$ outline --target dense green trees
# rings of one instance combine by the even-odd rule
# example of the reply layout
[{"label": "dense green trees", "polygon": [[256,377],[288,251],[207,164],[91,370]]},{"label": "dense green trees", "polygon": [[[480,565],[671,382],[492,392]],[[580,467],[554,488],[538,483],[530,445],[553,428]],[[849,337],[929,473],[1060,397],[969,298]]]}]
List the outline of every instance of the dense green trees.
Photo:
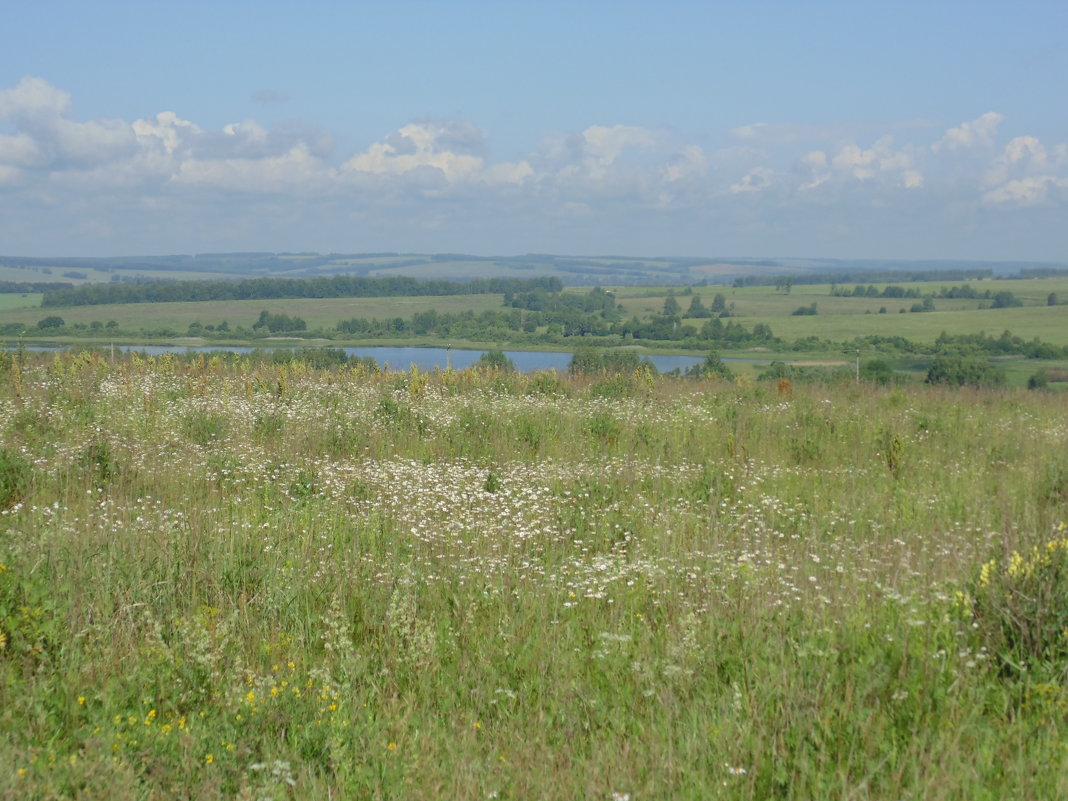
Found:
[{"label": "dense green trees", "polygon": [[264,330],[271,333],[292,332],[305,331],[307,327],[306,321],[298,317],[294,317],[284,314],[271,314],[266,310],[262,310],[256,323],[252,325],[252,330],[258,332]]},{"label": "dense green trees", "polygon": [[982,360],[957,356],[938,356],[929,369],[925,381],[929,384],[943,384],[953,386],[1001,386],[1005,384],[1006,378],[1004,371]]},{"label": "dense green trees", "polygon": [[42,307],[73,306],[121,303],[170,302],[296,298],[416,296],[443,296],[447,295],[513,293],[532,291],[560,292],[564,286],[557,277],[544,277],[524,280],[509,278],[479,279],[468,281],[422,281],[406,277],[371,278],[359,276],[335,276],[303,279],[289,278],[263,278],[234,281],[190,281],[92,284],[79,287],[47,291],[42,298]]}]

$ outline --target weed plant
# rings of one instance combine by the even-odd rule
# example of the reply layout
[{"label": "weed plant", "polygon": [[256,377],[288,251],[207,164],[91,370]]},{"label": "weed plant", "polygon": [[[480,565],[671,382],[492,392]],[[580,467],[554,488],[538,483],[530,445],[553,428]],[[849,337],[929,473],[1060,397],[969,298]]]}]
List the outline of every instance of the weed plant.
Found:
[{"label": "weed plant", "polygon": [[67,356],[12,361],[0,390],[0,798],[739,799],[1068,798],[1068,642],[1065,621],[1068,418],[1059,396],[1022,390],[698,382],[636,374],[587,377],[474,370],[398,374],[225,362]]}]

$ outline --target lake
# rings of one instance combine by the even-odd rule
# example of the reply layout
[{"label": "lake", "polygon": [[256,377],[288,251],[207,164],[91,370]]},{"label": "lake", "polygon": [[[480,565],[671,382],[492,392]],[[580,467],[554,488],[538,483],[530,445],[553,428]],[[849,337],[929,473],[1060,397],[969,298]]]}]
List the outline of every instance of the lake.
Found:
[{"label": "lake", "polygon": [[[369,346],[340,348],[349,356],[373,358],[382,368],[405,371],[413,365],[422,370],[444,369],[449,366],[455,369],[463,369],[474,365],[486,350],[449,349],[438,347],[407,347]],[[569,352],[517,351],[503,351],[521,373],[553,369],[565,372],[573,356]],[[249,353],[256,349],[270,350],[274,347],[289,350],[300,345],[271,346],[256,348],[245,346],[209,346],[115,345],[115,351],[145,353],[149,355],[162,355],[168,353],[209,353],[216,352]],[[671,355],[644,356],[662,373],[678,369],[683,372],[693,365],[703,361],[703,357]],[[26,346],[26,350],[45,351],[62,351],[72,346]],[[98,346],[101,351],[109,350],[109,346]],[[8,349],[14,349],[9,343]]]}]

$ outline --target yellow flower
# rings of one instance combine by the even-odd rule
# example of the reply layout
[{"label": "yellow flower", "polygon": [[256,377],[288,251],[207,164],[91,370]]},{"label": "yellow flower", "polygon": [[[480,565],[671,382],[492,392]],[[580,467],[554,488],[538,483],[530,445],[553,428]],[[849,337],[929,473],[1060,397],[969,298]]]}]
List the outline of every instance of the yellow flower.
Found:
[{"label": "yellow flower", "polygon": [[77,703],[80,705],[84,705],[87,699],[83,696],[79,696],[77,699]]},{"label": "yellow flower", "polygon": [[387,750],[391,751],[391,752],[396,750],[397,749],[397,745],[395,742],[392,741],[387,744]]},{"label": "yellow flower", "polygon": [[212,764],[214,761],[214,755],[211,753],[209,753],[205,755],[204,759],[206,764]]}]

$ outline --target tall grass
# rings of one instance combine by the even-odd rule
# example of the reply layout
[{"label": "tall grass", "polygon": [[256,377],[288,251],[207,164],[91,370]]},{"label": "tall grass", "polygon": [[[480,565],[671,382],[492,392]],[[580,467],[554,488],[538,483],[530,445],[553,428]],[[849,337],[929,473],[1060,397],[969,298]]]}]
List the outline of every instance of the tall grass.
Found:
[{"label": "tall grass", "polygon": [[6,363],[0,417],[0,793],[9,798],[632,798],[1053,798],[1066,796],[1066,634],[1046,625],[1040,650],[1022,648],[1011,617],[1039,597],[1043,621],[1064,620],[1063,573],[1042,564],[1018,582],[1007,566],[1058,553],[1068,512],[1068,420],[1058,396],[1020,391],[793,387],[626,378],[575,378],[480,371],[386,374],[156,359],[109,362],[89,355],[34,362],[23,355]]}]

